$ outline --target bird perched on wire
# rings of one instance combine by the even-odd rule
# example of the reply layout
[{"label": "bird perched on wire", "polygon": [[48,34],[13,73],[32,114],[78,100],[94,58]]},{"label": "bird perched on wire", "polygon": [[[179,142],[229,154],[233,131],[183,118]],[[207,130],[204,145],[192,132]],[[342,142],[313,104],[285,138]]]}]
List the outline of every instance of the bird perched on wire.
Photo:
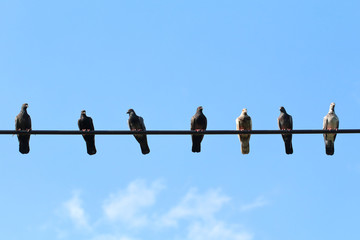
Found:
[{"label": "bird perched on wire", "polygon": [[[199,132],[206,130],[207,126],[207,119],[203,113],[203,107],[201,106],[199,106],[195,114],[191,119],[191,130]],[[192,134],[192,152],[200,152],[201,150],[201,143],[203,139],[204,135],[202,134]]]},{"label": "bird perched on wire", "polygon": [[[30,116],[27,112],[28,104],[24,103],[21,108],[21,109],[20,113],[16,116],[15,121],[15,130],[20,131],[22,130],[29,131],[32,129],[31,126],[31,120]],[[23,154],[25,154],[29,153],[30,149],[29,144],[30,138],[30,134],[17,134],[18,139],[19,143],[19,152]]]},{"label": "bird perched on wire", "polygon": [[[236,119],[236,126],[237,130],[243,131],[244,130],[252,130],[252,122],[251,117],[247,114],[247,110],[245,107],[242,111],[241,115]],[[250,150],[249,142],[250,140],[250,134],[239,134],[239,138],[241,143],[241,148],[242,154],[248,154]]]},{"label": "bird perched on wire", "polygon": [[[78,120],[78,124],[79,130],[84,131],[94,131],[94,127],[92,118],[86,115],[86,111],[82,109],[80,119]],[[95,135],[83,134],[83,137],[86,143],[87,151],[88,155],[92,155],[96,154],[95,139]]]},{"label": "bird perched on wire", "polygon": [[[280,115],[278,118],[278,125],[280,130],[292,130],[293,128],[293,123],[292,116],[288,114],[287,113],[284,107],[280,107]],[[293,153],[292,140],[292,134],[288,133],[285,133],[281,135],[285,144],[285,148],[286,154],[291,154]]]},{"label": "bird perched on wire", "polygon": [[[335,107],[335,103],[331,103],[330,106],[328,114],[324,117],[323,122],[323,130],[338,130],[339,126],[339,119],[335,113],[334,109]],[[324,135],[323,133],[325,143],[326,153],[328,155],[333,155],[334,153],[334,144],[336,136],[336,133],[325,133]]]},{"label": "bird perched on wire", "polygon": [[[140,116],[136,115],[135,111],[133,109],[129,109],[127,112],[129,115],[128,123],[130,130],[135,131],[145,131],[146,129],[143,118]],[[141,149],[143,155],[148,154],[150,151],[147,140],[147,138],[146,134],[134,134],[135,139],[139,142]]]}]

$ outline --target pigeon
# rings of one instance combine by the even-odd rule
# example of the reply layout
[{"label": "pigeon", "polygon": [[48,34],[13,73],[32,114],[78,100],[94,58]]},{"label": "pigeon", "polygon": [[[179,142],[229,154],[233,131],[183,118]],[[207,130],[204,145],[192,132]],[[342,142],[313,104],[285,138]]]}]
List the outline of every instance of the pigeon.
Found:
[{"label": "pigeon", "polygon": [[[26,103],[25,102],[22,106],[20,113],[16,116],[15,121],[15,130],[18,131],[22,130],[29,131],[31,130],[31,119],[28,113],[27,112],[28,104]],[[19,143],[19,152],[23,154],[25,154],[29,153],[30,149],[29,144],[30,138],[30,134],[17,134],[18,139]]]},{"label": "pigeon", "polygon": [[[287,113],[284,107],[280,107],[280,115],[278,118],[278,125],[280,130],[291,130],[293,129],[293,125],[292,116],[288,114]],[[293,153],[292,142],[292,134],[288,134],[282,134],[282,138],[283,138],[285,144],[285,148],[286,154],[291,154]]]},{"label": "pigeon", "polygon": [[[247,114],[247,110],[245,107],[242,111],[241,115],[236,119],[236,128],[241,131],[244,130],[252,130],[252,122],[251,117]],[[242,154],[248,154],[250,150],[250,148],[249,143],[251,134],[239,134],[239,138],[241,143],[241,148]]]},{"label": "pigeon", "polygon": [[[329,130],[333,129],[338,130],[339,126],[339,120],[337,116],[334,111],[335,105],[335,103],[331,103],[330,106],[330,108],[328,114],[324,117],[323,122],[323,130]],[[327,134],[323,134],[325,143],[326,153],[328,155],[333,155],[334,153],[334,143],[336,136],[336,134],[334,133],[329,133]]]},{"label": "pigeon", "polygon": [[[79,130],[84,131],[94,131],[94,127],[92,118],[86,115],[86,111],[82,109],[80,119],[78,120],[78,124]],[[96,154],[95,139],[95,135],[91,135],[83,134],[83,137],[86,143],[87,151],[88,155],[92,155]]]},{"label": "pigeon", "polygon": [[[203,113],[203,107],[201,106],[199,106],[195,114],[191,119],[191,130],[199,132],[199,131],[203,131],[206,130],[207,124],[207,119]],[[201,142],[203,139],[204,135],[202,134],[192,134],[192,152],[200,152],[201,150]]]},{"label": "pigeon", "polygon": [[[128,123],[130,130],[135,131],[145,131],[146,129],[143,118],[137,115],[133,109],[129,109],[127,113],[129,116]],[[143,155],[148,154],[150,151],[147,140],[147,136],[144,134],[134,134],[135,139],[139,142],[141,149]]]}]

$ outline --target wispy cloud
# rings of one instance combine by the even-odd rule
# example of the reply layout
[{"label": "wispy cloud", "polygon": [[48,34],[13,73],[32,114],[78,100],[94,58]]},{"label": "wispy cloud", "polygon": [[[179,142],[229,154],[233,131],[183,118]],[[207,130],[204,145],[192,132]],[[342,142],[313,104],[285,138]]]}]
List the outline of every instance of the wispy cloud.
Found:
[{"label": "wispy cloud", "polygon": [[121,190],[115,194],[111,194],[109,198],[104,201],[103,208],[104,214],[106,218],[111,221],[115,221],[119,220],[123,222],[132,226],[142,226],[148,224],[148,218],[146,214],[141,212],[145,209],[144,208],[152,206],[155,203],[157,194],[165,187],[160,181],[155,181],[149,187],[144,180],[137,180],[130,183],[125,190]]},{"label": "wispy cloud", "polygon": [[214,214],[222,208],[224,204],[228,202],[230,198],[226,196],[221,194],[220,190],[210,190],[203,194],[199,194],[195,188],[189,190],[187,194],[183,198],[178,205],[172,208],[169,212],[162,216],[158,223],[164,226],[177,226],[179,219],[199,218],[203,220],[211,220],[214,218]]},{"label": "wispy cloud", "polygon": [[216,240],[220,239],[225,240],[250,240],[253,238],[251,234],[241,229],[237,226],[231,226],[217,219],[216,214],[218,212],[231,200],[231,198],[223,194],[220,189],[211,189],[204,193],[199,193],[195,188],[191,188],[176,206],[172,208],[164,215],[160,219],[158,223],[163,227],[171,227],[180,225],[180,220],[183,220],[183,223],[188,226],[186,238],[190,240]]},{"label": "wispy cloud", "polygon": [[240,208],[241,211],[248,211],[258,208],[262,207],[268,204],[268,201],[262,196],[261,196],[257,198],[252,202],[251,203],[242,205]]},{"label": "wispy cloud", "polygon": [[67,215],[73,222],[76,226],[76,227],[84,229],[90,229],[90,226],[89,226],[87,217],[84,210],[82,206],[82,201],[80,198],[80,194],[78,191],[74,191],[73,194],[72,198],[67,201],[63,203],[63,206]]},{"label": "wispy cloud", "polygon": [[[217,239],[228,240],[253,240],[253,234],[245,230],[242,226],[226,221],[220,217],[219,213],[224,209],[231,200],[231,198],[222,192],[221,189],[211,189],[201,192],[194,188],[190,188],[179,200],[176,204],[170,206],[166,212],[161,214],[155,205],[159,194],[165,187],[162,181],[147,182],[143,180],[135,180],[123,189],[111,194],[104,200],[102,205],[103,215],[97,219],[91,224],[83,207],[82,200],[78,191],[74,192],[71,198],[63,203],[63,209],[65,209],[66,215],[73,223],[77,229],[89,231],[81,231],[81,233],[87,235],[87,239],[96,240],[141,240],[133,237],[140,237],[149,236],[154,233],[151,229],[155,230],[157,235],[162,233],[160,232],[169,233],[169,230],[173,232],[175,239],[196,240],[213,240]],[[251,203],[240,206],[241,211],[248,211],[268,204],[264,197],[258,197]],[[71,231],[67,229],[65,237],[72,232]],[[148,231],[145,235],[144,230]]]}]

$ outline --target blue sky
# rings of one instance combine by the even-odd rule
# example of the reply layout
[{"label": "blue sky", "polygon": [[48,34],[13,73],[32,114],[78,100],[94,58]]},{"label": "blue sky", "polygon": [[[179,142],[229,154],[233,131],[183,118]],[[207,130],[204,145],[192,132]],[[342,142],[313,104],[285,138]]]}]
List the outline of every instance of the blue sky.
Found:
[{"label": "blue sky", "polygon": [[[210,130],[232,130],[243,108],[247,108],[253,122],[253,129],[276,129],[280,106],[284,106],[293,117],[294,129],[320,129],[331,102],[335,102],[341,128],[359,128],[360,87],[359,2],[355,1],[164,1],[38,1],[2,0],[0,4],[0,29],[1,129],[14,129],[14,119],[24,102],[28,102],[34,130],[66,129],[75,131],[82,108],[92,117],[96,130],[127,130],[127,109],[132,108],[144,119],[148,130],[186,130],[190,128],[190,119],[199,105],[203,106]],[[250,137],[250,155],[242,155],[238,138],[233,135],[204,136],[201,154],[191,153],[191,136],[148,136],[151,154],[143,156],[133,136],[96,136],[97,155],[88,156],[82,136],[31,136],[29,155],[20,155],[16,136],[0,135],[1,156],[0,161],[0,237],[4,239],[127,240],[171,239],[212,240],[252,240],[359,239],[360,167],[357,148],[359,136],[355,134],[338,135],[335,144],[335,156],[326,156],[322,135],[293,135],[294,155],[286,155],[280,135],[258,135]]]}]

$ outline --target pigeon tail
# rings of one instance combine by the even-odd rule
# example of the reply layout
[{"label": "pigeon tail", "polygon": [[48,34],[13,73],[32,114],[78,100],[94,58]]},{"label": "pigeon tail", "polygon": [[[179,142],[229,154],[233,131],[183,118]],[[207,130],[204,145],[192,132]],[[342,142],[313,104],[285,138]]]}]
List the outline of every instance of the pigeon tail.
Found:
[{"label": "pigeon tail", "polygon": [[325,141],[326,153],[328,155],[333,155],[334,153],[334,142],[330,141]]},{"label": "pigeon tail", "polygon": [[192,152],[200,152],[201,150],[201,142],[204,136],[202,135],[198,136],[194,135],[192,137]]},{"label": "pigeon tail", "polygon": [[200,152],[201,150],[201,144],[199,143],[193,143],[192,148],[192,152]]},{"label": "pigeon tail", "polygon": [[25,154],[29,153],[30,149],[29,144],[30,136],[28,135],[20,135],[18,136],[19,144],[19,152],[23,154]]},{"label": "pigeon tail", "polygon": [[290,141],[285,141],[285,148],[286,154],[293,154],[292,142]]},{"label": "pigeon tail", "polygon": [[148,145],[147,142],[143,142],[145,143],[141,143],[140,145],[142,153],[142,154],[146,155],[146,154],[150,153],[150,150]]},{"label": "pigeon tail", "polygon": [[136,139],[140,146],[142,154],[144,154],[144,155],[149,153],[150,151],[148,144],[146,135],[143,136],[134,134],[135,139]]},{"label": "pigeon tail", "polygon": [[241,144],[241,148],[242,154],[249,154],[250,149],[249,142],[242,142]]},{"label": "pigeon tail", "polygon": [[29,145],[29,141],[25,140],[21,140],[19,143],[19,152],[23,154],[25,154],[29,153],[30,149]]},{"label": "pigeon tail", "polygon": [[94,141],[86,141],[87,152],[89,155],[93,155],[96,154],[97,151],[95,145]]}]

